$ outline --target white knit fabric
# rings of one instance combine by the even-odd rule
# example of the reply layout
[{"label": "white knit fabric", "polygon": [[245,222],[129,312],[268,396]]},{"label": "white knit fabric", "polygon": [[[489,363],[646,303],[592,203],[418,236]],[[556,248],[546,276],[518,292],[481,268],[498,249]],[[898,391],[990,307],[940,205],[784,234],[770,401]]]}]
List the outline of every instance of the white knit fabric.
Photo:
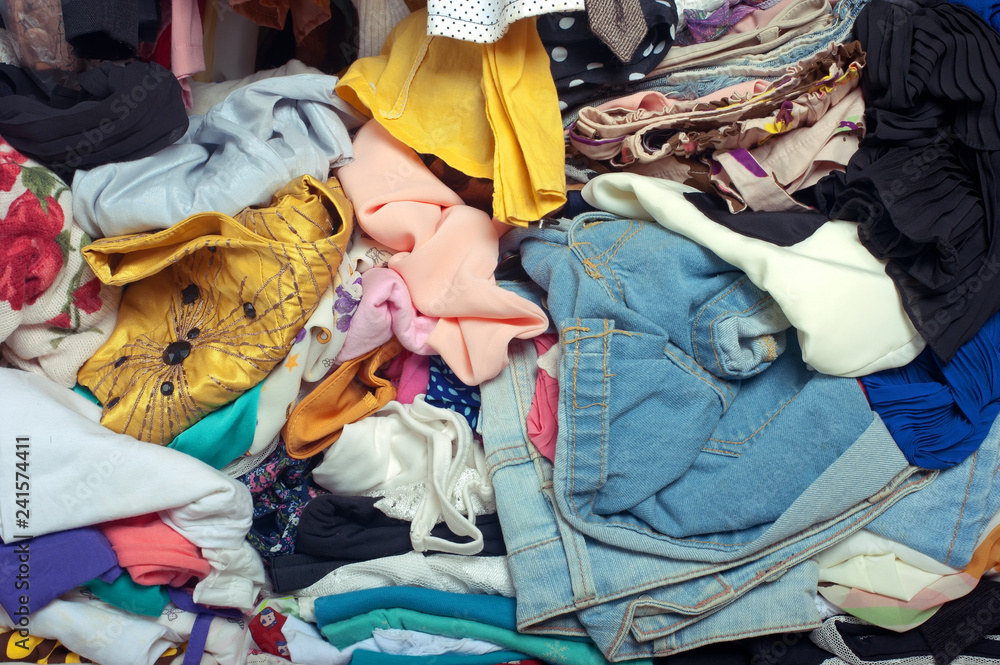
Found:
[{"label": "white knit fabric", "polygon": [[348,564],[333,571],[320,580],[296,593],[300,598],[300,605],[303,620],[310,620],[306,613],[311,606],[305,599],[365,589],[392,586],[415,586],[457,593],[477,593],[515,597],[515,592],[505,557],[463,556],[444,554],[423,555],[415,551],[401,555]]}]

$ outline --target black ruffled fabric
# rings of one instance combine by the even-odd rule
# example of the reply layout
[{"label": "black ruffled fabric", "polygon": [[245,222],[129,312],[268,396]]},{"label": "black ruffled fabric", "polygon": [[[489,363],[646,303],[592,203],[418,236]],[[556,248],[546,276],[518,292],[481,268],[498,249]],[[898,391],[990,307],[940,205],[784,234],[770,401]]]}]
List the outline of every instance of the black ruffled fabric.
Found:
[{"label": "black ruffled fabric", "polygon": [[997,240],[1000,198],[997,176],[1000,171],[1000,36],[971,9],[941,0],[872,0],[858,16],[853,31],[867,53],[868,65],[862,78],[868,133],[844,172],[835,172],[795,198],[815,206],[831,218],[860,221],[859,238],[876,257],[889,260],[886,270],[900,291],[906,311],[933,351],[946,362],[1000,307],[1000,244]]},{"label": "black ruffled fabric", "polygon": [[188,120],[179,83],[172,73],[158,64],[137,62],[124,65],[108,63],[74,76],[80,90],[67,87],[45,85],[24,69],[0,64],[0,135],[21,152],[34,158],[69,182],[76,170],[146,157],[177,141],[188,129]]}]

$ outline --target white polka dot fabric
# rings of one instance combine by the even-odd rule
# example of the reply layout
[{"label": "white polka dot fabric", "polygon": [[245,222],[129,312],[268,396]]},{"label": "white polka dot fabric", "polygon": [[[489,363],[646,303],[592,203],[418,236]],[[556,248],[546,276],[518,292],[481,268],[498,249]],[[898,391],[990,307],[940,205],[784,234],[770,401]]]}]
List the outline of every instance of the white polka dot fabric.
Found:
[{"label": "white polka dot fabric", "polygon": [[584,7],[584,0],[428,0],[428,35],[449,37],[465,41],[481,43],[492,43],[498,41],[506,32],[510,24],[520,19],[554,13],[582,11]]}]

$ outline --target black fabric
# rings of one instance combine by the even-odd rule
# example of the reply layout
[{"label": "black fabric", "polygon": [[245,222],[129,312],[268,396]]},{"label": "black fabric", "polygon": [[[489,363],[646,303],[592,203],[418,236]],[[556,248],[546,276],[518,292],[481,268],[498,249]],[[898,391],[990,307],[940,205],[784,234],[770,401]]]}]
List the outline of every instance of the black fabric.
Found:
[{"label": "black fabric", "polygon": [[309,586],[320,580],[329,573],[345,565],[357,562],[352,560],[332,559],[296,553],[277,556],[270,560],[269,574],[274,587],[274,591],[281,594],[291,593]]},{"label": "black fabric", "polygon": [[[832,621],[845,646],[858,661],[869,663],[899,662],[897,659],[909,658],[922,659],[916,662],[941,664],[951,662],[959,653],[945,660],[935,660],[931,647],[924,638],[919,628],[899,633],[863,623],[852,623],[842,617],[835,617],[824,623],[824,631]],[[1000,640],[982,638],[987,634],[976,629],[978,636],[972,643],[960,648],[960,655],[983,659],[979,662],[994,662],[1000,664]],[[953,640],[968,630],[967,626],[972,617],[952,616],[942,622],[940,635],[946,640],[949,631]]]},{"label": "black fabric", "polygon": [[830,654],[811,642],[809,638],[809,631],[772,635],[712,644],[671,656],[654,658],[654,665],[821,665],[833,658]]},{"label": "black fabric", "polygon": [[997,175],[1000,171],[1000,36],[971,9],[939,0],[873,0],[860,13],[853,28],[867,55],[868,64],[861,79],[866,105],[867,133],[845,171],[832,173],[810,189],[795,195],[798,200],[815,205],[830,218],[860,221],[859,238],[876,257],[888,260],[887,271],[902,294],[903,305],[917,330],[941,359],[947,362],[962,344],[972,338],[991,315],[1000,309],[1000,288],[995,279],[1000,272],[1000,188]]},{"label": "black fabric", "polygon": [[131,0],[124,2],[117,0],[61,0],[64,27],[66,38],[80,57],[109,60],[119,60],[136,56],[139,41],[155,42],[160,23],[159,0]]},{"label": "black fabric", "polygon": [[725,200],[715,194],[687,192],[683,196],[713,221],[743,235],[786,247],[796,244],[810,237],[817,229],[829,220],[825,215],[817,211],[756,212],[748,209],[736,214],[731,212]]},{"label": "black fabric", "polygon": [[550,68],[556,85],[557,93],[563,109],[578,106],[611,92],[627,93],[636,80],[640,80],[663,60],[674,41],[673,32],[678,21],[676,9],[673,4],[648,0],[639,0],[648,30],[628,62],[621,62],[610,48],[590,31],[587,12],[553,13],[540,16],[536,23],[539,36],[550,59]]},{"label": "black fabric", "polygon": [[987,635],[995,634],[1000,626],[1000,584],[986,580],[981,580],[973,591],[964,597],[947,602],[929,619],[918,627],[918,631],[926,642],[934,657],[935,665],[947,665],[964,652]]},{"label": "black fabric", "polygon": [[86,169],[112,162],[128,161],[148,156],[177,141],[188,129],[188,120],[179,83],[170,71],[157,64],[136,62],[123,65],[104,63],[92,70],[76,75],[79,90],[61,86],[42,85],[24,69],[0,64],[0,135],[18,150],[34,158],[69,182],[76,169]]},{"label": "black fabric", "polygon": [[[406,553],[413,550],[410,538],[410,522],[389,517],[374,506],[379,498],[354,496],[324,495],[310,500],[306,505],[300,518],[295,543],[295,552],[329,559],[361,561]],[[505,556],[506,551],[497,514],[477,516],[475,523],[484,535],[484,546],[480,556]],[[455,536],[442,522],[431,529],[431,535],[458,543],[470,542],[470,538]]]}]

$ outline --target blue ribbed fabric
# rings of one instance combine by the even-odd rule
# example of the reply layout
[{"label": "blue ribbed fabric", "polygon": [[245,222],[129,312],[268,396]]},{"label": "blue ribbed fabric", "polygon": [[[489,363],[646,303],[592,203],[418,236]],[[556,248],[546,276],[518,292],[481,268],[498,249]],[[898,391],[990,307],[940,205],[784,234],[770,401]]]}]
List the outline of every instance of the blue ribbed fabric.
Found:
[{"label": "blue ribbed fabric", "polygon": [[1000,313],[992,316],[973,338],[961,346],[947,365],[928,349],[906,366],[873,374],[860,379],[867,391],[873,410],[879,414],[909,462],[926,469],[941,469],[957,465],[978,449],[1000,411]]}]

